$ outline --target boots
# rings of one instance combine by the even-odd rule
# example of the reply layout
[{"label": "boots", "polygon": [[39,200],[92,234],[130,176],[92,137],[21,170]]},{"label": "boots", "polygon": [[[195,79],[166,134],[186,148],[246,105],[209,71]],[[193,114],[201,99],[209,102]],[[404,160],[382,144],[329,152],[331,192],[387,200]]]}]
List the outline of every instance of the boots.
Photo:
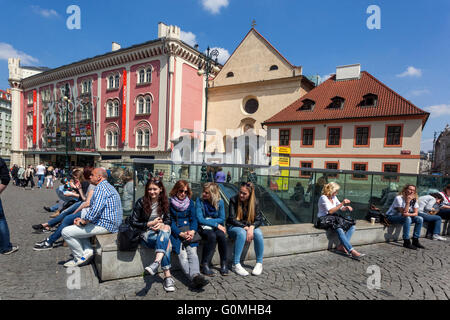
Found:
[{"label": "boots", "polygon": [[201,273],[207,276],[211,276],[210,277],[215,275],[214,271],[211,270],[209,266],[209,263],[203,263],[201,266]]},{"label": "boots", "polygon": [[411,243],[410,239],[406,239],[405,241],[404,239],[404,244],[402,245],[406,248],[416,250],[417,248],[411,244]]},{"label": "boots", "polygon": [[419,243],[419,239],[417,238],[413,238],[412,245],[416,247],[417,248],[425,249],[426,248]]},{"label": "boots", "polygon": [[222,276],[226,276],[229,275],[229,271],[227,266],[227,262],[225,261],[221,261],[220,264],[220,272]]}]

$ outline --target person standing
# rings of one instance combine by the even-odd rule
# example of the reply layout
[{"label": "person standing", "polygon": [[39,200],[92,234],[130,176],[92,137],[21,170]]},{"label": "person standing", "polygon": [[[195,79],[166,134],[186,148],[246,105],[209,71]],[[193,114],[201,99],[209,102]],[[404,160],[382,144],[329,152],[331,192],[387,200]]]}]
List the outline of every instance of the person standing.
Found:
[{"label": "person standing", "polygon": [[[0,253],[3,254],[8,255],[17,251],[20,248],[17,246],[13,246],[10,241],[10,235],[8,226],[4,212],[1,200],[0,198]],[[0,194],[5,190],[7,186],[10,181],[9,171],[4,160],[0,157]]]},{"label": "person standing", "polygon": [[50,188],[53,189],[53,183],[55,179],[54,170],[55,169],[51,166],[49,166],[47,170],[46,177],[47,181],[46,188],[48,189],[50,184]]},{"label": "person standing", "polygon": [[230,183],[232,179],[230,171],[229,170],[227,174],[226,181],[228,183]]},{"label": "person standing", "polygon": [[220,166],[217,170],[217,172],[215,176],[215,182],[218,183],[224,183],[226,181],[226,177],[224,172],[223,172],[221,167]]},{"label": "person standing", "polygon": [[45,172],[46,170],[45,166],[41,163],[36,168],[36,174],[38,178],[38,188],[41,189],[43,185],[44,181]]},{"label": "person standing", "polygon": [[34,190],[35,185],[34,180],[34,170],[32,165],[29,165],[26,171],[25,170],[25,175],[26,181],[24,185],[24,189],[25,188],[29,185],[27,184],[30,183],[31,189],[32,190]]},{"label": "person standing", "polygon": [[107,182],[108,175],[104,168],[97,168],[93,170],[90,179],[91,183],[96,186],[91,202],[91,206],[88,212],[84,218],[76,218],[73,225],[62,229],[62,236],[72,251],[73,259],[65,263],[63,267],[71,267],[80,266],[88,263],[93,256],[93,250],[89,238],[96,235],[111,233],[117,233],[122,220],[123,213],[120,196],[115,188]]}]

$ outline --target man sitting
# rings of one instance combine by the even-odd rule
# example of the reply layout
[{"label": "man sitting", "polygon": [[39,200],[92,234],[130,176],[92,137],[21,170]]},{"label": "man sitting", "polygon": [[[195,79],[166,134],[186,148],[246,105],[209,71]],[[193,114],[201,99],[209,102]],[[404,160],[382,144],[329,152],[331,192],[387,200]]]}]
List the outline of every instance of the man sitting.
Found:
[{"label": "man sitting", "polygon": [[62,236],[72,251],[73,259],[65,263],[63,267],[72,267],[87,264],[93,256],[93,250],[90,241],[90,237],[101,234],[112,233],[118,233],[118,228],[122,221],[122,217],[123,213],[120,196],[116,190],[107,180],[108,175],[104,168],[95,168],[90,178],[90,182],[96,186],[94,193],[91,200],[91,206],[84,219],[80,218],[75,219],[74,225],[66,227],[62,231]]}]

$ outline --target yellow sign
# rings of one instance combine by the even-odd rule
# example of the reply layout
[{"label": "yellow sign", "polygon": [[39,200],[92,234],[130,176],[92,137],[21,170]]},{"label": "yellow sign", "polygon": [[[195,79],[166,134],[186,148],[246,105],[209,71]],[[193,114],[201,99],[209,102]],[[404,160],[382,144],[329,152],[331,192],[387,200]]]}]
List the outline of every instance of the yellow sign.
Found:
[{"label": "yellow sign", "polygon": [[276,156],[272,157],[272,166],[278,166],[285,167],[289,167],[290,163],[290,158],[288,157],[281,157]]},{"label": "yellow sign", "polygon": [[290,154],[291,152],[291,151],[290,147],[276,147],[272,146],[272,153],[285,154]]}]

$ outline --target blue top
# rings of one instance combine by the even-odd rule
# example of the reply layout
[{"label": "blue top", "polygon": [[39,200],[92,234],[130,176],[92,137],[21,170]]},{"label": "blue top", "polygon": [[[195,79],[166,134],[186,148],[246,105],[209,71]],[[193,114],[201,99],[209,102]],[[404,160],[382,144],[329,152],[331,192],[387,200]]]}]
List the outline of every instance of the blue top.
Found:
[{"label": "blue top", "polygon": [[[180,247],[182,239],[178,235],[182,232],[179,228],[183,226],[188,226],[191,228],[188,230],[193,230],[197,233],[198,225],[195,210],[195,205],[192,199],[190,201],[189,207],[184,211],[177,211],[171,203],[169,208],[171,221],[171,233],[170,240],[172,244],[173,250],[176,254],[180,254]],[[193,247],[197,247],[199,243],[194,243],[189,246]]]},{"label": "blue top", "polygon": [[203,200],[199,198],[197,198],[196,205],[196,215],[198,222],[199,225],[206,225],[212,227],[217,228],[220,223],[223,227],[225,224],[225,219],[224,202],[221,198],[219,201],[219,207],[218,211],[215,211],[214,214],[210,215],[207,214],[205,209],[204,208]]},{"label": "blue top", "polygon": [[226,181],[226,176],[224,172],[222,171],[218,171],[215,176],[215,181],[221,183],[222,183]]},{"label": "blue top", "polygon": [[91,201],[91,205],[89,211],[85,217],[85,219],[96,225],[106,228],[110,232],[114,233],[118,232],[119,225],[122,223],[122,219],[123,213],[120,196],[114,187],[105,180],[98,184],[94,191]]}]

